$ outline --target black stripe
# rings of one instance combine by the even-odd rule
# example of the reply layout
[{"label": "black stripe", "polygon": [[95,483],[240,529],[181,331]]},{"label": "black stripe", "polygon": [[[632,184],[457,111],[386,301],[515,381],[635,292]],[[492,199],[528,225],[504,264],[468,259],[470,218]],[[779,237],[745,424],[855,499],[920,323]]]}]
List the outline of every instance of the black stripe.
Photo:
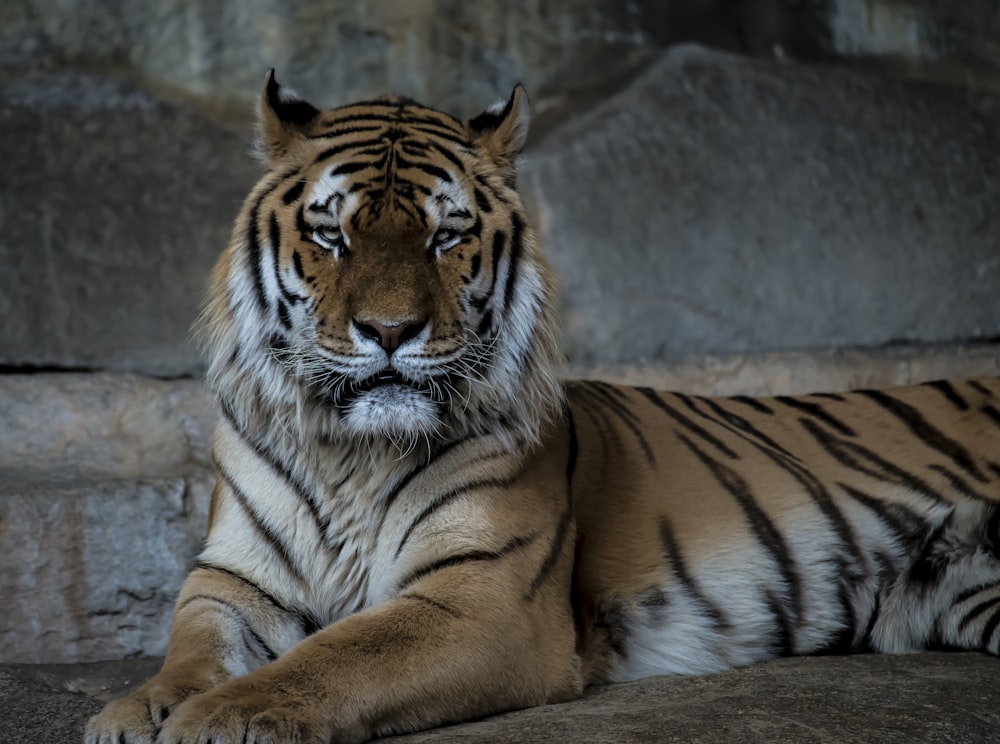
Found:
[{"label": "black stripe", "polygon": [[938,380],[925,383],[924,384],[937,390],[960,411],[968,410],[969,406],[967,401],[961,397],[950,382],[946,380]]},{"label": "black stripe", "polygon": [[780,599],[773,589],[769,589],[766,594],[768,608],[774,619],[776,626],[776,645],[778,649],[778,655],[785,657],[793,655],[794,631],[786,610]]},{"label": "black stripe", "polygon": [[[912,489],[941,504],[951,504],[942,495],[917,476],[910,473],[887,461],[856,442],[838,439],[824,430],[808,419],[800,418],[799,422],[836,461],[847,467],[879,480]],[[874,468],[863,465],[859,458],[868,461]]]},{"label": "black stripe", "polygon": [[297,250],[295,250],[292,255],[294,270],[301,280],[305,277],[301,256]]},{"label": "black stripe", "polygon": [[793,409],[804,412],[824,422],[841,434],[852,437],[857,436],[855,431],[850,427],[835,417],[830,414],[818,404],[812,402],[789,396],[777,396],[774,400]]},{"label": "black stripe", "polygon": [[922,541],[922,537],[928,528],[927,522],[913,510],[900,503],[888,504],[842,482],[836,484],[854,500],[874,513],[879,520],[903,542],[904,546],[911,547]]},{"label": "black stripe", "polygon": [[[744,440],[752,443],[750,436],[764,445],[781,454],[787,458],[796,461],[801,461],[798,457],[783,447],[752,424],[745,418],[724,408],[719,401],[709,398],[698,398],[693,399],[710,408],[722,421],[718,423],[728,428]],[[711,421],[716,421],[706,413],[697,408],[692,402],[688,406],[692,411]],[[732,399],[721,399],[727,401]]]},{"label": "black stripe", "polygon": [[512,312],[512,301],[515,282],[518,277],[519,263],[523,249],[522,235],[524,226],[524,222],[517,213],[511,215],[510,255],[508,261],[504,292],[504,307],[508,312]]},{"label": "black stripe", "polygon": [[716,630],[724,630],[730,626],[718,605],[708,599],[688,570],[673,530],[667,518],[660,519],[659,528],[659,536],[672,572],[685,591],[700,608],[702,612],[711,619]]},{"label": "black stripe", "polygon": [[288,308],[285,302],[279,299],[277,304],[278,318],[281,325],[287,330],[291,330],[291,322]]},{"label": "black stripe", "polygon": [[416,600],[428,605],[449,615],[455,618],[459,618],[463,616],[455,609],[441,602],[421,594],[415,593],[409,593],[398,596],[401,599]]},{"label": "black stripe", "polygon": [[458,145],[468,148],[470,144],[467,138],[461,135],[455,133],[443,127],[438,128],[439,125],[434,125],[429,122],[426,124],[413,124],[411,127],[414,131],[440,138]]},{"label": "black stripe", "polygon": [[249,216],[249,229],[247,237],[247,251],[255,293],[255,300],[261,312],[266,313],[268,309],[268,305],[263,283],[261,259],[260,231],[258,222],[261,208],[265,199],[290,178],[298,174],[298,169],[287,171],[279,176],[276,180],[262,191],[256,200]]},{"label": "black stripe", "polygon": [[1000,412],[994,406],[987,404],[980,409],[992,422],[998,426],[1000,426]]},{"label": "black stripe", "polygon": [[466,171],[465,165],[462,160],[449,149],[435,142],[431,142],[431,147],[442,155],[447,159],[458,169],[459,173],[464,175]]},{"label": "black stripe", "polygon": [[564,405],[564,415],[567,427],[569,440],[569,446],[567,458],[566,477],[567,485],[571,484],[576,465],[579,452],[579,445],[575,421],[572,411],[569,405]]},{"label": "black stripe", "polygon": [[606,383],[595,381],[586,381],[578,388],[579,392],[589,395],[592,400],[610,410],[635,437],[643,451],[647,463],[651,464],[655,463],[655,456],[643,432],[639,426],[640,421],[637,415],[629,407],[627,397],[621,394],[621,399],[615,397],[615,393],[620,393],[617,389]]},{"label": "black stripe", "polygon": [[490,287],[486,296],[486,300],[492,297],[496,286],[499,264],[507,239],[506,233],[502,230],[497,230],[492,239],[492,274]]},{"label": "black stripe", "polygon": [[435,177],[447,183],[453,183],[451,175],[445,170],[432,164],[421,162],[408,160],[399,156],[397,159],[397,165],[399,169],[417,169],[433,177]]},{"label": "black stripe", "polygon": [[[384,130],[385,126],[382,122],[371,126],[347,127],[332,129],[315,134],[309,135],[308,139],[321,139],[334,138],[354,134]],[[370,117],[358,117],[359,121]]]},{"label": "black stripe", "polygon": [[928,468],[942,475],[953,489],[963,496],[970,499],[992,504],[992,499],[981,494],[972,489],[966,481],[946,467],[938,464],[932,464]]},{"label": "black stripe", "polygon": [[494,320],[492,310],[488,310],[483,316],[477,329],[480,344],[486,341],[493,328],[493,322]]},{"label": "black stripe", "polygon": [[507,543],[497,550],[493,551],[479,550],[454,555],[434,561],[417,569],[399,583],[400,591],[418,580],[432,573],[448,568],[472,562],[496,561],[529,544],[535,539],[534,535],[512,537]]},{"label": "black stripe", "polygon": [[271,545],[273,551],[290,574],[300,582],[305,581],[301,571],[295,563],[289,548],[271,526],[254,510],[248,497],[236,484],[232,475],[213,454],[213,463],[220,477],[229,487],[237,503],[241,508],[258,534]]},{"label": "black stripe", "polygon": [[299,180],[282,195],[282,200],[285,205],[289,205],[300,198],[305,186],[305,180]]},{"label": "black stripe", "polygon": [[399,557],[403,548],[417,527],[438,509],[460,496],[475,490],[490,488],[504,488],[510,485],[514,480],[507,478],[484,478],[460,485],[436,497],[411,523],[406,530],[395,552],[395,558]]},{"label": "black stripe", "polygon": [[239,622],[244,632],[248,634],[258,649],[253,649],[247,644],[248,649],[267,659],[267,661],[274,661],[278,656],[268,645],[259,634],[255,632],[241,609],[229,602],[214,596],[201,594],[188,597],[176,607],[175,614],[179,612],[196,600],[205,600],[221,606],[230,612]]},{"label": "black stripe", "polygon": [[301,611],[291,609],[256,583],[236,571],[201,560],[197,560],[194,565],[195,569],[210,571],[226,574],[240,582],[255,592],[276,609],[297,619],[305,635],[310,635],[320,628],[319,622],[311,616]]},{"label": "black stripe", "polygon": [[[1000,604],[1000,596],[997,596],[979,603],[967,612],[958,625],[957,630],[960,633],[977,617],[996,605]],[[975,593],[977,594],[984,590],[980,587]],[[960,603],[956,600],[955,605]]]},{"label": "black stripe", "polygon": [[969,380],[965,383],[973,389],[985,396],[989,398],[993,398],[994,396],[993,392],[982,384],[976,380]]},{"label": "black stripe", "polygon": [[427,460],[419,464],[402,477],[393,489],[387,495],[382,503],[382,512],[378,527],[374,534],[381,534],[388,513],[404,489],[412,482],[415,477],[424,472],[434,463],[448,452],[470,440],[472,437],[450,441],[432,453]]},{"label": "black stripe", "polygon": [[571,503],[568,503],[566,509],[560,518],[549,551],[541,564],[524,597],[528,601],[533,600],[537,592],[551,574],[558,562],[572,519],[572,510]]},{"label": "black stripe", "polygon": [[817,397],[838,402],[845,402],[845,397],[840,394],[829,393],[823,392],[818,392],[816,393],[811,393],[810,396],[813,397]]},{"label": "black stripe", "polygon": [[979,482],[984,483],[989,482],[976,465],[968,450],[958,442],[946,436],[929,422],[924,417],[914,406],[880,391],[874,390],[859,391],[859,392],[893,415],[907,426],[910,432],[926,444],[949,458],[959,467]]},{"label": "black stripe", "polygon": [[[392,103],[384,102],[360,102],[352,105],[348,108],[383,108],[389,110],[384,112],[364,111],[360,113],[335,115],[324,124],[334,128],[346,123],[362,122],[379,123],[371,129],[380,129],[389,124],[397,123],[397,117],[391,115],[399,110],[398,106]],[[334,129],[315,135],[317,139],[336,135],[339,130]],[[358,128],[350,131],[365,131]]]},{"label": "black stripe", "polygon": [[477,206],[482,213],[491,213],[493,209],[492,205],[483,192],[478,188],[474,188],[474,196]]},{"label": "black stripe", "polygon": [[781,533],[756,501],[747,482],[734,470],[709,456],[683,434],[678,433],[678,437],[707,468],[713,476],[737,502],[748,519],[752,533],[772,557],[784,580],[792,607],[795,623],[799,622],[803,614],[803,602],[801,580],[792,555]]},{"label": "black stripe", "polygon": [[636,388],[642,394],[654,405],[683,427],[714,447],[719,452],[730,459],[740,459],[739,455],[711,433],[688,417],[667,403],[663,396],[650,388],[646,387]]},{"label": "black stripe", "polygon": [[[382,149],[388,148],[388,144],[382,138],[374,138],[365,140],[344,142],[330,147],[317,154],[313,161],[313,164],[319,164],[349,150],[380,145]],[[332,175],[337,175],[337,170],[333,170]],[[381,154],[381,149],[378,153]]]},{"label": "black stripe", "polygon": [[365,161],[361,162],[350,162],[341,164],[331,170],[330,176],[334,176],[351,174],[369,168],[378,167],[378,161]]},{"label": "black stripe", "polygon": [[732,396],[726,399],[734,402],[747,406],[760,413],[769,415],[773,415],[773,410],[758,399],[747,396]]},{"label": "black stripe", "polygon": [[[275,279],[281,294],[288,303],[294,306],[300,302],[304,302],[306,298],[300,296],[291,292],[285,285],[281,277],[280,264],[280,255],[281,233],[279,224],[276,213],[272,213],[270,218],[269,231],[269,237],[274,268]],[[290,328],[290,323],[285,325]]]},{"label": "black stripe", "polygon": [[1000,611],[997,611],[985,625],[982,634],[981,641],[982,649],[990,651],[990,642],[1000,622]]},{"label": "black stripe", "polygon": [[235,416],[229,406],[223,403],[221,407],[222,414],[242,442],[252,449],[259,459],[263,461],[272,471],[281,477],[298,498],[306,507],[321,534],[325,536],[325,532],[329,525],[329,519],[321,516],[318,505],[310,495],[307,487],[300,479],[296,477],[286,465],[278,460],[272,452],[266,448],[240,428]]}]

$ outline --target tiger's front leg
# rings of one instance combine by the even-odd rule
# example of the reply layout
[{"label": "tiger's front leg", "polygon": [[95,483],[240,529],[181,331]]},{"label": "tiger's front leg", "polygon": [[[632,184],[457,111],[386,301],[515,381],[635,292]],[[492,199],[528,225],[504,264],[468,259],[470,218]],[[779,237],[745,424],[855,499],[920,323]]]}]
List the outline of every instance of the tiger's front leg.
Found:
[{"label": "tiger's front leg", "polygon": [[275,657],[277,646],[290,647],[304,636],[304,631],[277,607],[262,603],[258,591],[235,575],[209,568],[196,568],[186,580],[175,609],[166,659],[160,672],[125,698],[114,700],[88,722],[84,737],[86,744],[152,744],[157,738],[163,724],[178,706],[191,697],[212,689],[229,679],[259,667]]},{"label": "tiger's front leg", "polygon": [[210,741],[214,744],[326,744],[330,742],[362,742],[374,736],[411,731],[506,710],[569,699],[580,694],[582,685],[575,650],[575,639],[566,590],[553,581],[526,600],[524,582],[507,567],[492,562],[488,565],[459,564],[444,568],[408,587],[392,601],[344,619],[307,638],[282,657],[245,676],[233,679],[180,705],[164,723],[158,742],[173,744]]}]

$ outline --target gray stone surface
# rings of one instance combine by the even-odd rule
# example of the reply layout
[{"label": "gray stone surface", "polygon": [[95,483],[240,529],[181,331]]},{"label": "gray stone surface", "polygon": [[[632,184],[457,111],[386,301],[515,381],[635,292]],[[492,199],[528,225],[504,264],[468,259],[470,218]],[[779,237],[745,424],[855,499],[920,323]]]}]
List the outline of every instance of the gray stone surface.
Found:
[{"label": "gray stone surface", "polygon": [[[62,0],[6,0],[0,7],[0,34],[42,34],[64,55],[102,69],[118,69],[152,89],[178,92],[214,109],[243,110],[255,99],[267,68],[272,66],[302,94],[340,104],[393,91],[473,116],[520,80],[539,93],[562,95],[636,65],[644,53],[679,35],[686,38],[692,9],[669,13],[658,0],[641,0],[625,6],[605,0],[549,0],[543,3],[514,3],[492,0],[471,3],[460,0],[387,0],[331,3],[320,0],[244,0],[222,4],[211,0],[175,0],[124,3],[114,0],[67,3]],[[723,29],[721,35],[735,40],[735,33]],[[723,0],[710,0],[714,9]],[[720,36],[706,30],[706,38]]]},{"label": "gray stone surface", "polygon": [[171,609],[184,576],[205,532],[208,502],[213,484],[208,443],[217,410],[198,382],[153,380],[129,375],[43,374],[35,375],[0,375],[0,562],[0,596],[4,596],[4,610],[0,615],[0,661],[78,661],[164,651]]},{"label": "gray stone surface", "polygon": [[[691,677],[657,677],[630,683],[590,689],[579,701],[524,710],[410,735],[383,739],[394,744],[511,743],[591,744],[660,742],[773,744],[798,743],[821,744],[916,744],[924,742],[994,743],[1000,723],[1000,660],[983,655],[961,653],[933,653],[908,656],[864,656],[784,659],[714,675]],[[100,701],[129,688],[149,674],[156,662],[138,660],[92,667],[0,667],[0,740],[7,744],[78,744],[85,719],[100,708]]]},{"label": "gray stone surface", "polygon": [[32,483],[60,478],[60,470],[71,468],[76,475],[95,480],[109,476],[120,478],[167,477],[190,474],[210,467],[209,441],[218,410],[214,401],[206,394],[200,380],[161,380],[127,374],[40,373],[0,375],[0,484],[11,480],[1,478],[4,471],[19,472]]},{"label": "gray stone surface", "polygon": [[19,64],[0,68],[0,156],[5,175],[0,192],[0,316],[4,319],[0,342],[0,365],[110,368],[175,376],[199,368],[197,355],[187,335],[201,301],[212,264],[227,241],[232,220],[259,172],[247,153],[248,132],[233,134],[190,107],[166,103],[122,81],[56,65],[31,38],[19,41],[26,58],[19,57],[9,46],[1,57]]},{"label": "gray stone surface", "polygon": [[[522,176],[562,280],[566,344],[574,362],[634,363],[708,353],[865,346],[892,342],[947,343],[1000,335],[1000,175],[992,164],[1000,152],[1000,97],[819,68],[785,65],[685,47],[668,52],[629,85],[626,73],[541,115]],[[225,242],[238,205],[259,171],[246,154],[250,126],[234,132],[187,104],[169,102],[124,81],[67,65],[35,35],[0,42],[0,156],[10,177],[0,185],[0,365],[107,369],[169,376],[199,372],[202,365],[188,337],[212,264]],[[493,97],[455,87],[475,107]],[[316,98],[321,105],[343,100],[329,87]]]},{"label": "gray stone surface", "polygon": [[173,602],[205,534],[208,502],[214,482],[210,472],[157,479],[119,479],[110,474],[96,482],[81,477],[70,465],[47,475],[2,471],[4,484],[0,498],[0,594],[5,600],[0,618],[0,660],[11,662],[56,662],[113,658],[165,651]]},{"label": "gray stone surface", "polygon": [[750,60],[689,46],[673,48],[628,87],[547,134],[522,168],[522,180],[537,203],[537,221],[561,279],[568,351],[576,362],[638,362],[700,353],[879,345],[902,341],[926,343],[1000,335],[1000,172],[993,165],[1000,150],[1000,97],[824,68],[807,68]]}]

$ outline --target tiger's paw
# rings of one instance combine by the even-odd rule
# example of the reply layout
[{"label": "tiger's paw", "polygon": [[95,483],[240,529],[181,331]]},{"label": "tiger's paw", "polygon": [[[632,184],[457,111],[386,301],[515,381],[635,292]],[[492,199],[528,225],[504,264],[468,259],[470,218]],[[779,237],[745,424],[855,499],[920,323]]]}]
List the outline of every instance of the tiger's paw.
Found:
[{"label": "tiger's paw", "polygon": [[89,720],[85,729],[84,744],[153,744],[164,722],[171,714],[174,709],[194,692],[189,688],[176,687],[155,676],[127,697],[109,702],[102,711]]},{"label": "tiger's paw", "polygon": [[298,701],[280,693],[250,689],[246,685],[230,684],[196,696],[183,703],[164,723],[155,744],[200,744],[207,742],[214,744],[329,744],[332,734],[319,718],[316,701]]}]

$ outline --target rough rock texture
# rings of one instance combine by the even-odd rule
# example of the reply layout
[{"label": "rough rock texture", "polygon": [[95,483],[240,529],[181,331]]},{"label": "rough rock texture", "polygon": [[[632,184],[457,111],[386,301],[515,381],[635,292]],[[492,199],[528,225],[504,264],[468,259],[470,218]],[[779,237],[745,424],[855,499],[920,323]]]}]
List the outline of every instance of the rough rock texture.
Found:
[{"label": "rough rock texture", "polygon": [[[674,27],[686,25],[692,11],[672,14],[654,0],[630,3],[629,8],[607,0],[552,0],[542,3],[510,3],[494,0],[471,3],[460,0],[386,0],[330,3],[319,0],[244,0],[238,3],[220,3],[209,0],[126,3],[109,0],[70,4],[57,0],[6,0],[0,10],[0,34],[41,34],[66,55],[98,67],[120,69],[150,88],[179,92],[212,108],[244,108],[253,101],[268,67],[276,67],[280,78],[307,96],[327,97],[330,104],[345,103],[393,91],[473,115],[521,80],[536,90],[578,88],[635,66],[644,53],[677,36]],[[718,35],[707,31],[706,38],[735,35],[724,27]]]},{"label": "rough rock texture", "polygon": [[[1000,335],[1000,211],[995,209],[1000,177],[992,163],[1000,152],[1000,97],[818,68],[800,68],[686,47],[671,50],[620,92],[565,106],[541,118],[522,175],[563,284],[566,345],[573,361],[627,363],[710,353],[875,345],[903,340],[921,343],[961,342]],[[0,110],[0,158],[15,177],[0,188],[0,352],[0,365],[113,369],[167,375],[197,372],[201,366],[188,336],[214,259],[226,242],[232,219],[258,171],[246,154],[249,126],[237,135],[185,104],[168,103],[127,83],[61,65],[34,37],[0,48]],[[317,103],[333,103],[336,95],[325,91]]]},{"label": "rough rock texture", "polygon": [[70,374],[0,375],[0,555],[0,592],[6,608],[0,615],[0,660],[58,662],[164,652],[172,602],[204,535],[213,477],[209,465],[209,437],[217,409],[196,381],[159,381],[130,376]]},{"label": "rough rock texture", "polygon": [[214,482],[210,473],[163,479],[116,479],[112,474],[97,482],[89,482],[65,467],[50,481],[34,482],[7,471],[0,501],[0,591],[5,607],[0,625],[0,660],[22,662],[87,660],[133,656],[142,653],[165,653],[171,612],[182,582],[205,534],[208,502]]},{"label": "rough rock texture", "polygon": [[[579,701],[524,710],[411,735],[383,739],[394,744],[509,743],[594,744],[655,742],[778,744],[789,742],[816,744],[913,744],[917,742],[994,742],[1000,722],[1000,695],[996,683],[1000,660],[985,655],[932,653],[907,656],[863,656],[784,659],[714,675],[691,677],[657,677],[630,683],[591,689]],[[0,667],[0,740],[8,744],[78,744],[84,720],[100,708],[100,700],[121,694],[154,670],[155,662],[139,660],[124,663],[56,668]]]},{"label": "rough rock texture", "polygon": [[22,55],[8,47],[0,58],[18,63],[16,67],[0,67],[0,159],[7,175],[0,189],[0,313],[4,320],[0,338],[0,365],[109,368],[175,376],[198,368],[198,356],[187,337],[206,287],[211,266],[228,239],[232,219],[260,171],[247,154],[248,134],[233,134],[191,108],[160,101],[127,83],[57,65],[33,39],[21,40]]},{"label": "rough rock texture", "polygon": [[1000,97],[819,68],[807,69],[749,60],[692,47],[674,48],[627,88],[539,141],[522,169],[522,180],[537,203],[538,222],[561,281],[570,358],[582,362],[639,362],[706,352],[818,348],[990,337],[1000,334],[1000,176],[989,153],[1000,153]]}]

